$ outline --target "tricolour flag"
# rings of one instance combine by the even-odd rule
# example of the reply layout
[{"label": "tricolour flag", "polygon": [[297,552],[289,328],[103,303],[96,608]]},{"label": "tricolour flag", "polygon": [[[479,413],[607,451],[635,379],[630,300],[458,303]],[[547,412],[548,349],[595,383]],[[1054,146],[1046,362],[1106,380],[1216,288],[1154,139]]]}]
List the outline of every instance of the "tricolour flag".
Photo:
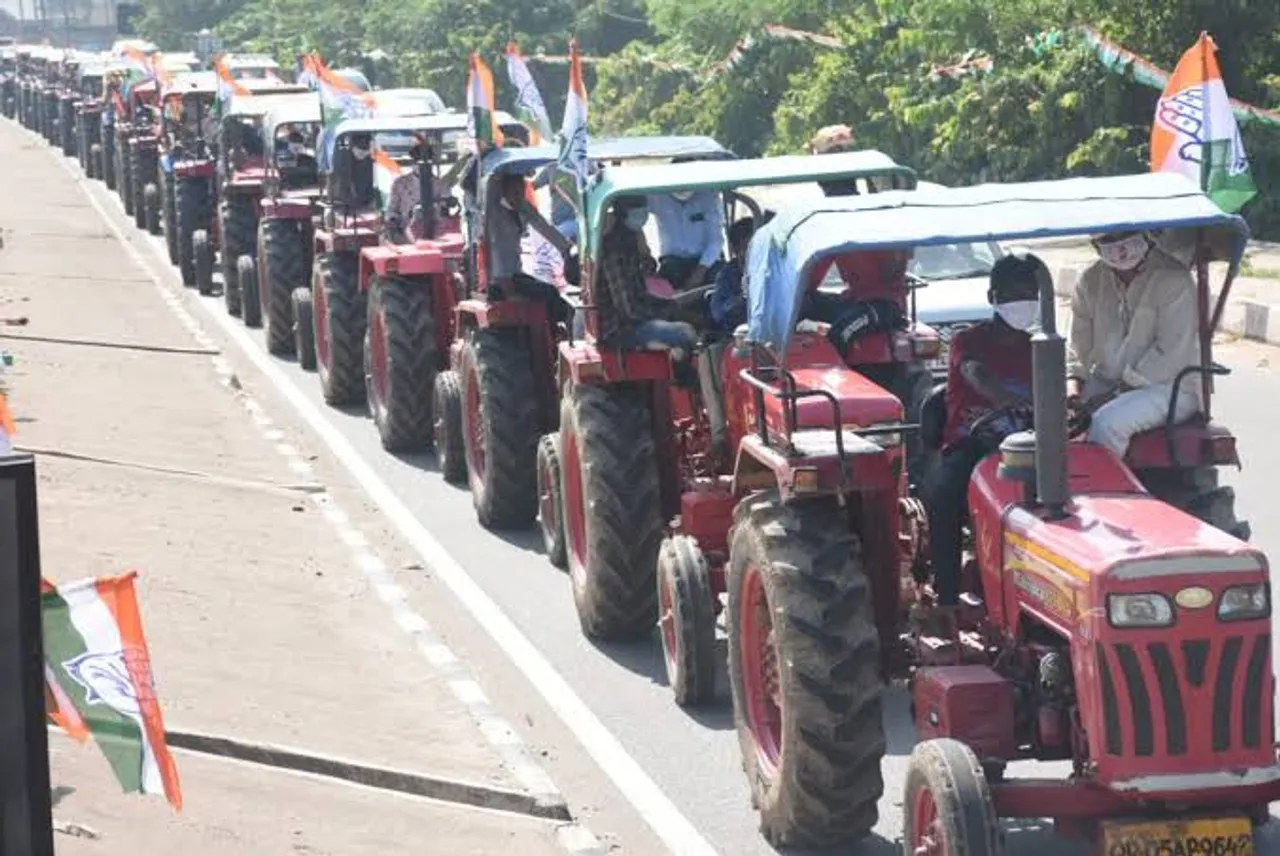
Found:
[{"label": "tricolour flag", "polygon": [[238,96],[245,96],[251,94],[250,90],[234,78],[222,59],[214,60],[214,67],[217,77],[217,99],[216,103],[219,116],[223,115],[233,99]]},{"label": "tricolour flag", "polygon": [[516,43],[513,41],[508,44],[506,51],[506,66],[509,80],[517,91],[516,106],[517,115],[531,129],[531,144],[536,145],[553,136],[550,119],[543,99],[526,61],[519,51]]},{"label": "tricolour flag", "polygon": [[[176,766],[168,750],[160,707],[154,691],[149,656],[134,588],[135,571],[115,577],[91,579],[62,586],[45,586],[42,596],[43,642],[54,698],[67,700],[104,754],[125,791],[162,795],[177,809],[181,810],[182,798]],[[59,700],[60,715],[65,719],[70,714]]]},{"label": "tricolour flag", "polygon": [[558,192],[567,199],[578,213],[582,214],[582,199],[587,183],[589,167],[588,148],[588,101],[576,37],[570,41],[570,83],[560,135],[560,150],[557,166],[554,192]]},{"label": "tricolour flag", "polygon": [[492,72],[476,52],[471,52],[469,59],[469,70],[467,88],[468,134],[480,153],[503,145],[504,138],[495,121],[495,92]]},{"label": "tricolour flag", "polygon": [[1151,137],[1151,171],[1172,171],[1191,177],[1225,211],[1234,213],[1256,195],[1257,191],[1250,174],[1249,163],[1216,58],[1217,47],[1208,33],[1202,33],[1196,44],[1183,55],[1158,102]]}]

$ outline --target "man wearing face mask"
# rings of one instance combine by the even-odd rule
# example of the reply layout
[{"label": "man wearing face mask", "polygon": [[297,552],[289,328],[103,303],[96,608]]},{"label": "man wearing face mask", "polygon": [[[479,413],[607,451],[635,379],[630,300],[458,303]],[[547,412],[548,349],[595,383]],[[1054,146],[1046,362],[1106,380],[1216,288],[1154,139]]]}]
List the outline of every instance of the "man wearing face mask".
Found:
[{"label": "man wearing face mask", "polygon": [[[988,299],[996,311],[993,318],[958,333],[951,339],[946,394],[946,417],[941,461],[922,487],[929,517],[932,568],[939,609],[937,632],[946,633],[959,596],[963,523],[970,477],[975,466],[998,447],[1003,437],[1023,426],[1007,415],[989,419],[994,412],[1032,406],[1032,364],[1030,332],[1038,321],[1038,276],[1049,276],[1045,263],[1032,254],[1014,254],[1001,258],[991,270]],[[983,423],[977,433],[971,430],[980,419]]]},{"label": "man wearing face mask", "polygon": [[[1088,439],[1123,457],[1133,435],[1165,423],[1174,377],[1185,367],[1199,364],[1195,283],[1187,267],[1158,248],[1150,235],[1138,231],[1104,235],[1093,241],[1101,258],[1083,272],[1073,296],[1068,361],[1068,393],[1074,404],[1081,404],[1093,413]],[[1174,417],[1181,422],[1200,408],[1197,383],[1182,383]]]},{"label": "man wearing face mask", "polygon": [[677,301],[656,296],[648,291],[645,281],[646,263],[651,263],[643,243],[642,232],[649,214],[644,197],[617,197],[606,220],[600,251],[600,274],[594,299],[599,317],[598,341],[605,346],[626,349],[644,349],[656,346],[669,348],[677,359],[690,354],[697,342],[697,332],[691,322],[701,320],[701,307],[684,307]]},{"label": "man wearing face mask", "polygon": [[720,194],[712,191],[677,191],[672,193],[652,195],[646,198],[648,210],[656,220],[658,235],[658,274],[678,290],[686,290],[699,287],[713,281],[722,262],[725,241],[723,208]]}]

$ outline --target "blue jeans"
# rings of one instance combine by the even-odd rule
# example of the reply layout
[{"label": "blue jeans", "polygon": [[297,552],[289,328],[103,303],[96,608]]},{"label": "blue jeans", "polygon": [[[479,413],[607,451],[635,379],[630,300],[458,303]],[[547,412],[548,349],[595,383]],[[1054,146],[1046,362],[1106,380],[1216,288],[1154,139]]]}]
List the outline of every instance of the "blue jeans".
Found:
[{"label": "blue jeans", "polygon": [[629,347],[640,350],[651,349],[658,346],[668,349],[682,349],[686,356],[697,346],[697,334],[692,325],[685,322],[676,322],[656,319],[642,322],[634,328],[630,336]]}]

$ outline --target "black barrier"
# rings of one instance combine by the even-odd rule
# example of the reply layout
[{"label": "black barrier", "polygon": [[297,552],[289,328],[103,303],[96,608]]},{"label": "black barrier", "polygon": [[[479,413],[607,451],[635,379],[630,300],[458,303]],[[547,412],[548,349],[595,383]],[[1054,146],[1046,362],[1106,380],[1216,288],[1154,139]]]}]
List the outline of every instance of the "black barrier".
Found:
[{"label": "black barrier", "polygon": [[0,456],[0,856],[54,856],[44,682],[44,664],[40,601],[41,578],[35,461],[31,455]]}]

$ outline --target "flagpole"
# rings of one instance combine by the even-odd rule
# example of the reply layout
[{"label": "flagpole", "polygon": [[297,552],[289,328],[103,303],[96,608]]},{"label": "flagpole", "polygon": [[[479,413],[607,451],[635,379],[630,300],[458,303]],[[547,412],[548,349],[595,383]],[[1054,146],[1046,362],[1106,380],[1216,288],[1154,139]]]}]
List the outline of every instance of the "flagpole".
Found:
[{"label": "flagpole", "polygon": [[1202,97],[1202,137],[1200,183],[1202,192],[1208,192],[1208,180],[1212,166],[1210,162],[1212,155],[1211,144],[1213,140],[1210,121],[1211,114],[1208,51],[1212,42],[1206,30],[1202,31],[1199,38],[1200,46],[1200,62]]}]

